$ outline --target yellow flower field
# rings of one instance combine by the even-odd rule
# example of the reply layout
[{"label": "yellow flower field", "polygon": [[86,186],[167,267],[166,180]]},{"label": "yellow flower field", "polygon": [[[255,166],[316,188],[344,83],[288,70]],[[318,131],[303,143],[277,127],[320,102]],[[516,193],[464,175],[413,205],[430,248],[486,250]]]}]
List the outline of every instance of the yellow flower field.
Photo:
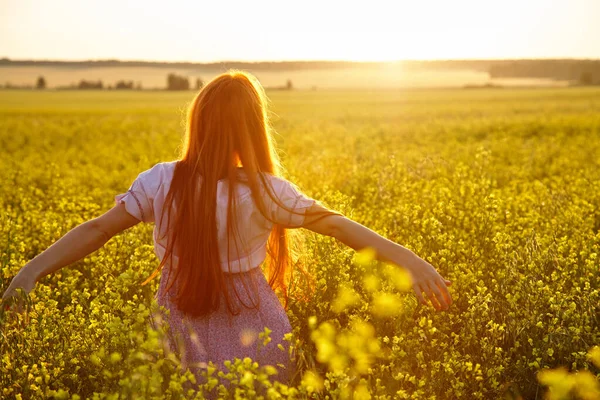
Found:
[{"label": "yellow flower field", "polygon": [[[368,251],[357,254],[331,239],[303,231],[298,256],[314,275],[315,291],[300,279],[294,284],[288,314],[295,333],[288,338],[295,347],[298,370],[292,385],[272,384],[268,379],[275,369],[246,360],[233,360],[221,378],[233,382],[229,389],[219,383],[214,367],[204,389],[225,398],[401,399],[600,398],[600,337],[600,88],[566,88],[562,89],[522,89],[371,91],[271,91],[273,122],[287,176],[307,194],[416,252],[452,282],[453,305],[445,312],[417,305],[406,272],[374,261]],[[138,174],[158,162],[176,159],[184,130],[183,113],[194,93],[138,92],[66,92],[0,91],[0,290],[4,290],[20,268],[73,227],[108,210]],[[139,285],[159,265],[152,248],[152,225],[139,224],[85,259],[41,280],[30,295],[29,310],[23,315],[0,309],[0,399],[55,399],[202,398],[203,394],[188,392],[190,374],[180,374],[177,356],[166,354],[161,345],[162,332],[148,329],[159,278],[144,286]],[[259,345],[269,340],[268,329],[260,335]]]}]

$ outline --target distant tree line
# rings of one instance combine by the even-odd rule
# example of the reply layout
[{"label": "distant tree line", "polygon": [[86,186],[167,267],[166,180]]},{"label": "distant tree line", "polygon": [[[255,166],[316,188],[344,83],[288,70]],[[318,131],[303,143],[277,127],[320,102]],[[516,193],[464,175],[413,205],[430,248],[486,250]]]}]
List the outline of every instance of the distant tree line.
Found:
[{"label": "distant tree line", "polygon": [[115,84],[114,89],[121,90],[125,89],[126,90],[130,90],[134,89],[134,82],[132,81],[128,81],[120,80]]},{"label": "distant tree line", "polygon": [[[438,68],[474,68],[489,73],[490,78],[516,78],[549,79],[568,81],[574,84],[585,85],[600,85],[600,60],[578,60],[558,59],[556,60],[471,60],[419,61],[398,63],[399,67],[408,65],[412,68],[423,68],[427,69]],[[105,86],[102,81],[90,81],[85,79],[76,84],[62,87],[58,89],[95,89],[142,90],[141,83],[136,84],[132,81],[119,80],[114,86]],[[277,67],[295,69],[303,66],[314,68],[328,68],[341,65],[353,65],[359,67],[367,63],[330,62],[297,62],[289,63],[284,62],[280,63],[257,63],[263,64],[263,70]],[[189,77],[170,72],[167,76],[166,90],[189,90],[193,87],[197,90],[201,89],[205,83],[200,78],[196,78],[193,85]],[[8,82],[3,86],[8,89],[44,89],[48,88],[48,81],[41,75],[33,85],[15,85]],[[21,65],[46,65],[46,62],[13,61],[6,59],[1,59],[0,64]],[[277,90],[293,90],[293,83],[289,79],[285,85],[271,88]],[[109,60],[106,65],[113,63],[125,65],[130,63]],[[50,62],[59,65],[69,65],[74,64],[69,62]],[[145,65],[152,65],[161,63],[145,63]],[[186,65],[197,65],[190,63],[182,63]],[[105,64],[100,61],[99,65],[104,66]]]},{"label": "distant tree line", "polygon": [[[100,90],[104,89],[113,90],[142,90],[142,85],[140,81],[136,83],[132,80],[119,80],[113,85],[106,86],[102,80],[90,80],[82,79],[77,84],[73,84],[66,86],[61,86],[57,89],[78,90]],[[180,76],[176,74],[169,74],[167,77],[167,90],[190,90],[190,79],[185,76]],[[39,76],[34,85],[15,85],[7,81],[4,86],[0,85],[0,88],[13,89],[34,89],[42,90],[47,88],[47,82],[44,76]],[[204,85],[203,80],[199,77],[195,79],[194,86],[195,90],[200,90]]]},{"label": "distant tree line", "polygon": [[103,89],[104,87],[102,80],[94,81],[81,80],[77,86],[77,88],[81,90],[94,89]]},{"label": "distant tree line", "polygon": [[410,60],[395,62],[361,62],[339,61],[298,61],[264,62],[255,63],[249,62],[227,62],[205,63],[178,62],[174,63],[134,61],[104,60],[75,61],[29,60],[13,60],[6,58],[0,58],[0,66],[45,66],[68,67],[110,67],[127,66],[176,68],[180,70],[210,71],[223,70],[230,68],[277,72],[316,69],[322,70],[344,68],[359,68],[389,64],[404,70],[433,70],[464,69],[488,72],[491,78],[541,78],[573,81],[582,83],[591,81],[595,85],[600,81],[600,60],[573,59],[533,60],[522,59],[517,60]]},{"label": "distant tree line", "polygon": [[[175,68],[181,70],[189,69],[211,71],[216,69],[223,70],[231,68],[258,71],[290,71],[312,69],[334,69],[350,67],[360,67],[376,66],[384,64],[393,64],[402,69],[418,70],[423,69],[466,69],[503,74],[497,77],[516,77],[511,70],[529,68],[528,65],[534,64],[538,66],[530,71],[526,77],[547,77],[554,78],[555,76],[548,76],[550,70],[558,71],[561,67],[555,68],[560,64],[572,66],[577,69],[590,63],[599,63],[600,60],[576,59],[563,59],[529,60],[525,59],[507,60],[409,60],[393,62],[364,62],[342,61],[305,61],[241,62],[215,62],[209,63],[175,62],[129,61],[111,60],[65,61],[41,60],[12,60],[8,58],[0,58],[0,66],[45,66],[68,67],[117,67],[121,66],[136,67],[154,67]],[[574,74],[565,77],[563,72],[557,72],[556,79],[570,79]],[[580,74],[575,72],[576,80]],[[503,75],[508,72],[512,75]]]},{"label": "distant tree line", "polygon": [[499,61],[495,62],[490,66],[489,71],[490,78],[541,78],[572,81],[585,85],[600,84],[600,60],[518,60],[516,61]]},{"label": "distant tree line", "polygon": [[[378,65],[380,62],[327,61],[278,61],[256,62],[247,62],[237,61],[200,63],[192,62],[164,62],[142,61],[98,60],[76,61],[42,60],[12,60],[8,58],[0,58],[0,65],[15,66],[51,66],[60,67],[64,66],[69,67],[117,67],[121,66],[134,67],[153,67],[187,69],[203,69],[212,71],[216,69],[221,70],[232,69],[244,69],[258,71],[271,71],[315,69],[334,69],[356,65]],[[423,63],[420,61],[408,61],[408,63]],[[474,63],[469,60],[468,63]]]},{"label": "distant tree line", "polygon": [[45,77],[41,76],[37,78],[35,85],[26,84],[24,85],[16,85],[9,82],[6,82],[4,86],[0,86],[0,88],[11,89],[37,89],[41,90],[46,88],[46,82]]}]

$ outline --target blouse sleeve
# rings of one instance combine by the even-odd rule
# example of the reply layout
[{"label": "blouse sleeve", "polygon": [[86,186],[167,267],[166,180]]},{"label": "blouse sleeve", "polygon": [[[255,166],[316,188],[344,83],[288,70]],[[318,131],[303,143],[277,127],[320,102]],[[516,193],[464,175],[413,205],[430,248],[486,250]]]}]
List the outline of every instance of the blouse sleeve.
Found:
[{"label": "blouse sleeve", "polygon": [[127,192],[115,196],[115,203],[124,203],[127,212],[141,221],[146,222],[154,222],[154,197],[160,182],[159,163],[153,167],[139,174],[133,182]]},{"label": "blouse sleeve", "polygon": [[314,204],[315,200],[307,196],[303,193],[292,183],[282,178],[276,177],[272,177],[271,181],[272,185],[272,193],[278,201],[278,202],[266,195],[266,205],[271,218],[275,223],[292,228],[301,227],[304,222],[306,210]]}]

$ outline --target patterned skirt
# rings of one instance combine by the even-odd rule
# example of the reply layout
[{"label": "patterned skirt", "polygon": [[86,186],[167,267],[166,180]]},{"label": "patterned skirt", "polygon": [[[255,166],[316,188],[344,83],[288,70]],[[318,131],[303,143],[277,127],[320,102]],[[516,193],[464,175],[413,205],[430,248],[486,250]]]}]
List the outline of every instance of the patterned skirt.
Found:
[{"label": "patterned skirt", "polygon": [[[183,366],[195,374],[197,382],[204,384],[205,380],[200,374],[210,360],[218,369],[228,373],[223,361],[250,358],[261,366],[270,365],[276,368],[278,373],[271,378],[287,384],[295,372],[295,366],[291,359],[289,350],[290,342],[282,339],[285,334],[291,332],[290,322],[277,296],[269,285],[260,267],[256,267],[247,272],[231,274],[225,274],[228,287],[237,291],[238,297],[231,289],[229,297],[235,311],[239,311],[238,315],[231,315],[224,300],[220,302],[220,308],[209,315],[195,318],[187,316],[180,312],[165,293],[166,279],[164,267],[157,296],[158,304],[171,311],[169,316],[161,315],[162,319],[168,321],[170,328],[168,339],[168,350],[176,352],[181,358]],[[270,330],[270,342],[265,345],[259,334],[265,331],[265,327]],[[257,308],[249,309],[242,304],[251,306],[257,303],[257,295],[261,302]],[[227,386],[228,381],[220,381]]]}]

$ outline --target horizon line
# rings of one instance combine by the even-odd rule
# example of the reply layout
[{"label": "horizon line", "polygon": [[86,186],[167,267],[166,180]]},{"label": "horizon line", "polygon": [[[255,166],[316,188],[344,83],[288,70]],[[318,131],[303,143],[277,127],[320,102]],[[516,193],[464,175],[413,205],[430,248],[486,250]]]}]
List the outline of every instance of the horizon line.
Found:
[{"label": "horizon line", "polygon": [[463,61],[471,62],[480,61],[582,61],[600,61],[600,58],[555,57],[511,58],[450,58],[428,59],[408,59],[386,60],[362,60],[340,59],[296,59],[274,60],[262,59],[264,60],[236,60],[230,59],[207,61],[185,61],[181,60],[173,61],[168,61],[157,59],[130,59],[108,58],[76,59],[23,58],[19,59],[14,59],[7,56],[1,56],[0,62],[45,62],[68,63],[120,62],[127,63],[150,63],[173,64],[202,64],[206,65],[215,64],[240,63],[249,64],[274,63],[345,63],[368,64],[378,64],[412,62],[445,62],[452,61],[456,62]]}]

